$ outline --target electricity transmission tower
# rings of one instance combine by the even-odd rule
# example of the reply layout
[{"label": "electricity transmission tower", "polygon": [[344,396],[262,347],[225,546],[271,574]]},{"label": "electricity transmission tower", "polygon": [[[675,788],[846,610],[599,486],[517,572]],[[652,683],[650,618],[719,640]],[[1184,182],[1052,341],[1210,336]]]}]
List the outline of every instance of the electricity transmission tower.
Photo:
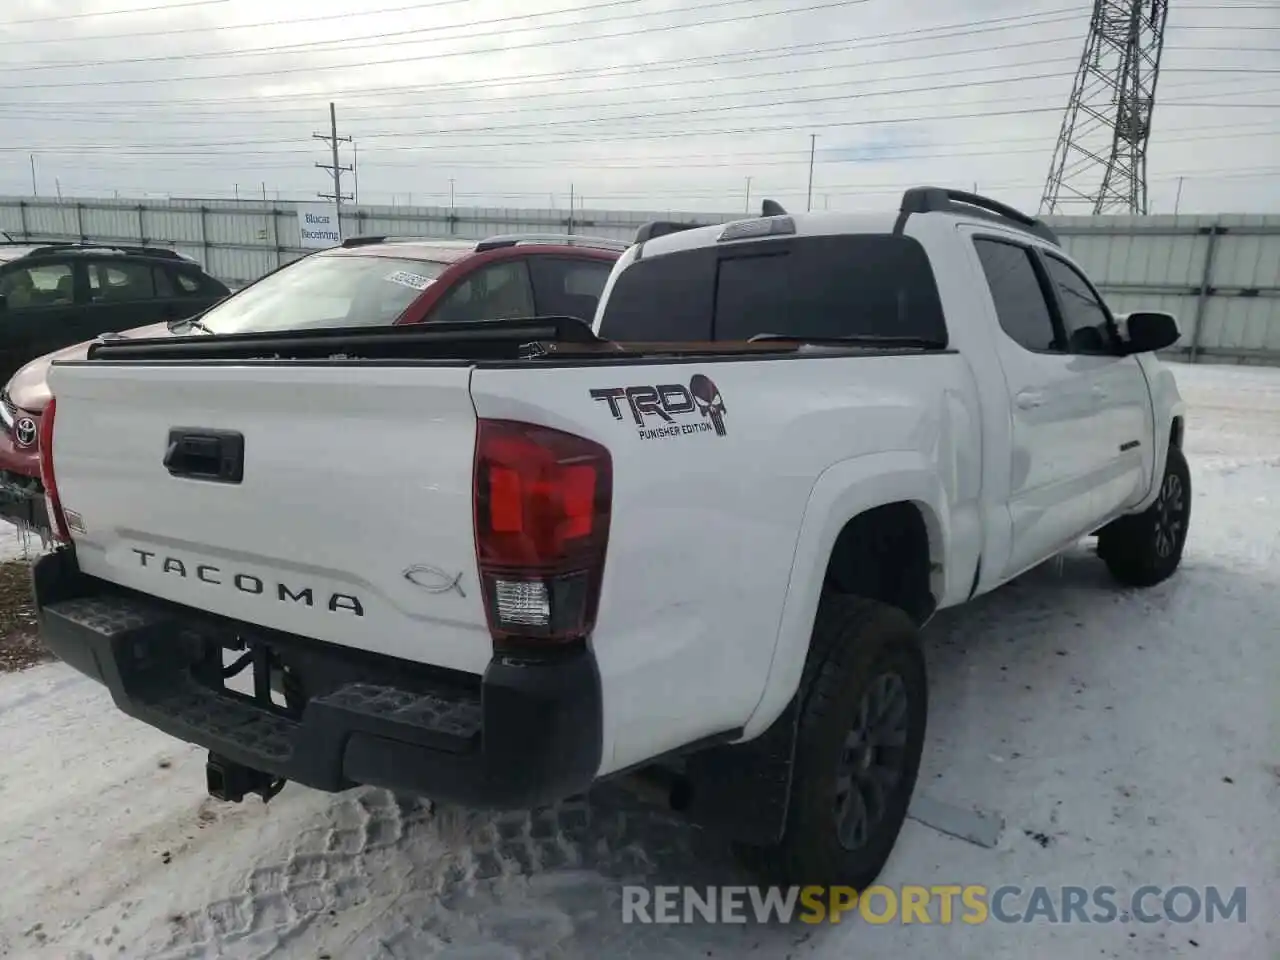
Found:
[{"label": "electricity transmission tower", "polygon": [[332,200],[339,209],[343,200],[353,199],[351,195],[342,193],[341,184],[342,173],[354,171],[352,166],[341,166],[339,162],[339,142],[352,142],[351,136],[339,137],[337,133],[336,114],[335,104],[330,102],[330,134],[313,133],[313,138],[326,141],[331,147],[332,164],[316,163],[316,167],[329,171],[333,179],[333,193],[318,193],[319,198]]},{"label": "electricity transmission tower", "polygon": [[1040,206],[1042,213],[1093,212],[1147,213],[1147,153],[1169,0],[1095,0],[1088,36],[1054,153]]}]

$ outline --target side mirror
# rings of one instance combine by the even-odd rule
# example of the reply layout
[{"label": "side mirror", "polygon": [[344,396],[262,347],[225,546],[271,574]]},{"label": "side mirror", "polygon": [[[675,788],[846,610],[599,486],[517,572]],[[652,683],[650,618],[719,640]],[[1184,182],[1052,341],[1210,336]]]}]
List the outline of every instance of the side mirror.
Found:
[{"label": "side mirror", "polygon": [[1175,344],[1181,335],[1176,318],[1169,313],[1149,311],[1139,311],[1127,315],[1124,326],[1128,330],[1123,352],[1127,355],[1158,351]]}]

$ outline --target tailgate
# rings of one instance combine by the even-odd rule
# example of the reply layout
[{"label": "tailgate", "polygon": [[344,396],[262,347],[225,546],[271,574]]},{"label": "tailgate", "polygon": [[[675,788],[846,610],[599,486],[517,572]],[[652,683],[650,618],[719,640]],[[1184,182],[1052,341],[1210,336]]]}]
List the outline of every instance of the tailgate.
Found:
[{"label": "tailgate", "polygon": [[[481,674],[493,653],[477,579],[471,500],[476,421],[469,393],[470,367],[264,363],[126,364],[92,362],[54,365],[49,377],[57,405],[53,455],[57,484],[83,572],[156,596],[270,628],[435,665]],[[242,476],[231,465],[221,480],[192,477],[234,457],[242,447]]]}]

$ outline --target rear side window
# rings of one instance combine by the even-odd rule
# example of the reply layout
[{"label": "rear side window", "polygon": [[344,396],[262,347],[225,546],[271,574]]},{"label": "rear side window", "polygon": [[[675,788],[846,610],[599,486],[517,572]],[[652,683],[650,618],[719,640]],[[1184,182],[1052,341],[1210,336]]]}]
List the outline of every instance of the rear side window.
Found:
[{"label": "rear side window", "polygon": [[146,263],[120,260],[111,262],[92,262],[88,265],[90,294],[93,302],[109,302],[151,299],[156,295],[152,267]]},{"label": "rear side window", "polygon": [[200,281],[197,277],[181,272],[175,272],[173,276],[176,284],[176,288],[181,295],[190,295],[198,293],[202,290]]},{"label": "rear side window", "polygon": [[947,335],[940,300],[927,256],[916,241],[902,236],[868,235],[808,237],[695,250],[653,258],[626,268],[615,284],[602,317],[601,335],[618,341],[746,340],[763,333],[801,338],[878,337],[919,337],[946,343]]},{"label": "rear side window", "polygon": [[1051,314],[1028,249],[1011,243],[977,238],[975,244],[993,299],[999,324],[1007,335],[1022,346],[1033,351],[1057,350],[1057,339]]},{"label": "rear side window", "polygon": [[612,262],[608,261],[562,259],[544,256],[529,257],[529,264],[537,312],[540,316],[571,316],[590,322],[594,315],[599,298],[612,268]]},{"label": "rear side window", "polygon": [[429,319],[435,321],[472,321],[531,317],[535,314],[527,267],[522,259],[491,264],[477,270],[455,285],[433,311]]}]

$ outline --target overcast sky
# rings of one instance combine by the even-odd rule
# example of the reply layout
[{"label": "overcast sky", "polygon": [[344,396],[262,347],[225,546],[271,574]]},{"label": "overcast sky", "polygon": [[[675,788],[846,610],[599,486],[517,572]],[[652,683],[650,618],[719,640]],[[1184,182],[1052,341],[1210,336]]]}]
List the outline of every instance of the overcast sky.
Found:
[{"label": "overcast sky", "polygon": [[[325,145],[311,134],[327,131],[330,99],[337,109],[343,164],[357,162],[362,203],[448,204],[452,184],[456,205],[567,207],[571,188],[586,207],[734,211],[767,196],[804,208],[811,134],[816,134],[814,208],[861,209],[894,201],[904,186],[927,183],[973,187],[1030,210],[1037,207],[1087,31],[1091,3],[1073,0],[531,0],[4,0],[0,13],[0,194],[31,194],[31,153],[40,194],[215,197],[262,195],[308,200],[332,186],[316,162],[328,162]],[[1172,0],[1150,154],[1150,212],[1172,212],[1182,176],[1181,211],[1280,212],[1280,2],[1197,3]]]}]

